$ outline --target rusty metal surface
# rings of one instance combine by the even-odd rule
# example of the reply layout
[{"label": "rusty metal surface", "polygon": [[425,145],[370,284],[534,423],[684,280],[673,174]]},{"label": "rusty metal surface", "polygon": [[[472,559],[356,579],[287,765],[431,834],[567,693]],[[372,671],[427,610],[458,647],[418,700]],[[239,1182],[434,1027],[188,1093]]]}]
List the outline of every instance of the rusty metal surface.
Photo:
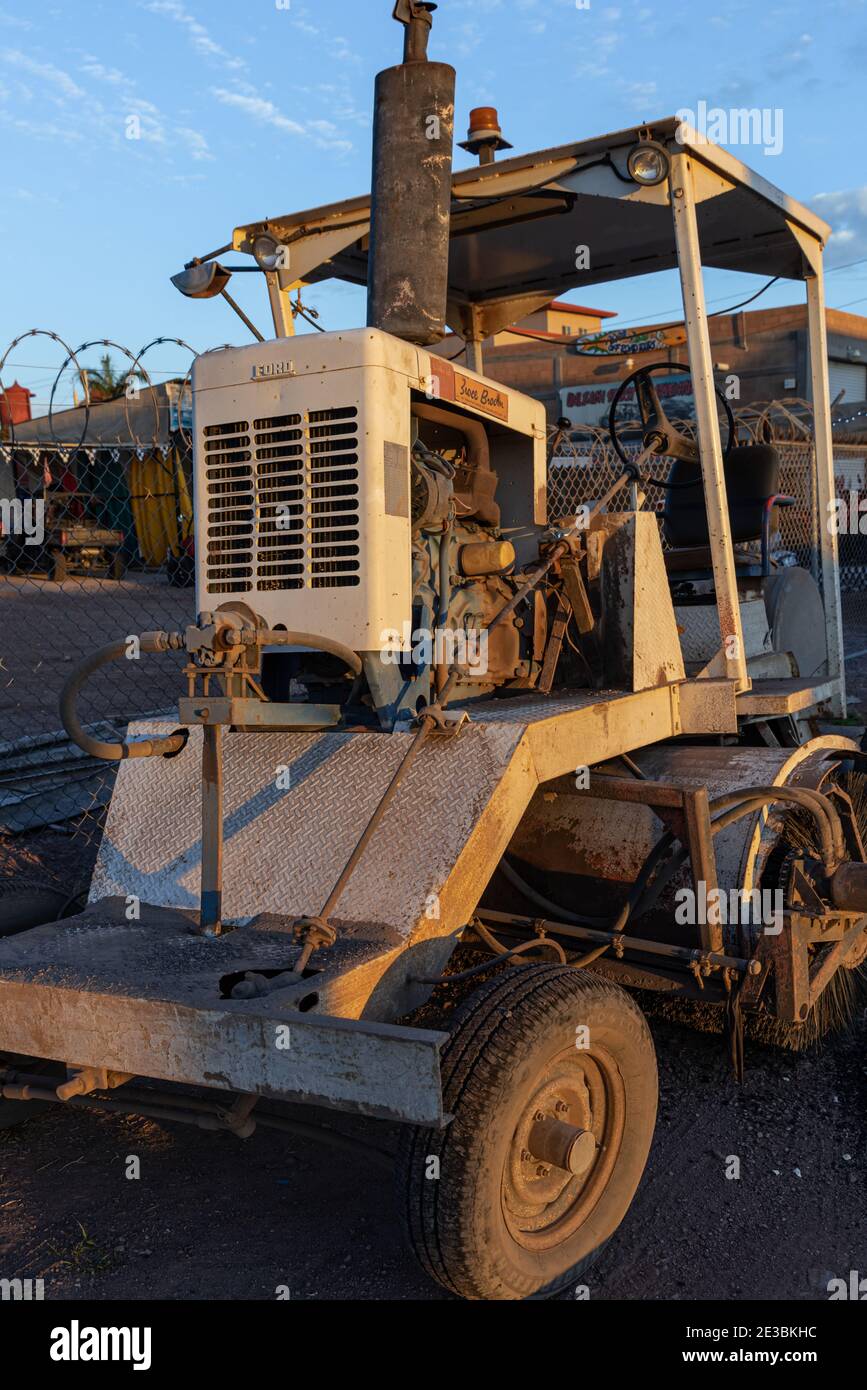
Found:
[{"label": "rusty metal surface", "polygon": [[[537,793],[511,845],[516,856],[546,874],[573,873],[599,884],[600,880],[632,882],[663,830],[663,821],[641,801],[652,800],[653,790],[646,783],[596,777],[588,790],[577,790],[573,779],[564,778]],[[647,779],[676,788],[679,795],[705,792],[713,799],[752,785],[812,785],[812,777],[834,765],[833,751],[852,752],[857,748],[851,740],[827,735],[797,749],[669,745],[635,750],[632,755]],[[779,839],[780,810],[772,804],[725,828],[712,837],[718,886],[725,892],[738,889],[748,893],[760,884],[769,855]],[[736,925],[724,925],[725,948],[737,952],[740,948]],[[671,891],[692,884],[691,872],[685,866],[672,882]],[[620,787],[621,799],[613,802],[609,796]],[[708,880],[707,869],[698,876]]]},{"label": "rusty metal surface", "polygon": [[[289,1013],[282,1015],[231,1013],[222,1009],[192,1009],[160,1001],[148,1001],[2,982],[0,986],[0,1047],[63,1061],[73,1057],[139,1075],[319,1105],[438,1127],[443,1123],[438,1056],[445,1034]],[[289,1046],[276,1046],[280,1028],[289,1030]]]},{"label": "rusty metal surface", "polygon": [[[286,970],[293,948],[286,921],[269,918],[225,936],[206,939],[191,933],[194,914],[143,909],[140,921],[126,921],[124,903],[118,900],[86,909],[79,917],[0,940],[0,1049],[143,1076],[326,1105],[421,1123],[441,1123],[438,1051],[445,1035],[300,1011],[298,991],[281,990],[262,999],[240,1000],[222,997],[227,979],[247,970]],[[353,941],[354,960],[373,960],[395,942],[371,937]],[[302,983],[306,1009],[319,989],[318,975]]]}]

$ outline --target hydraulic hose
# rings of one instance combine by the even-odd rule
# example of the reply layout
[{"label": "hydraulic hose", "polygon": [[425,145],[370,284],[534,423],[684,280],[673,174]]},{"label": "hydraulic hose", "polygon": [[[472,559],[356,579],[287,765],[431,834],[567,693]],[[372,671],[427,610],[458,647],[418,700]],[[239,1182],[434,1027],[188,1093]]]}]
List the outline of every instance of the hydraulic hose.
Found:
[{"label": "hydraulic hose", "polygon": [[[544,911],[558,913],[563,921],[601,927],[621,934],[631,916],[640,916],[654,906],[662,891],[689,857],[688,847],[680,847],[651,883],[653,873],[673,844],[675,836],[669,831],[664,833],[650,851],[614,923],[568,910],[534,889],[504,858],[499,867],[504,876],[526,898]],[[789,802],[807,811],[815,820],[820,837],[824,863],[829,870],[846,857],[842,829],[836,809],[825,796],[811,789],[784,787],[750,787],[715,798],[710,804],[712,834],[716,835],[736,821],[774,801]]]},{"label": "hydraulic hose", "polygon": [[[128,651],[128,639],[120,639],[89,655],[76,667],[64,685],[60,698],[60,714],[63,726],[72,741],[91,757],[108,761],[120,761],[124,759],[172,755],[182,751],[187,741],[189,732],[182,730],[165,737],[136,740],[132,742],[105,742],[94,738],[85,731],[79,719],[77,701],[80,691],[94,673],[114,661],[124,659]],[[161,632],[143,633],[139,640],[139,650],[143,653],[156,653],[180,648],[181,642],[180,635]]]},{"label": "hydraulic hose", "polygon": [[668,830],[652,848],[629,891],[626,901],[613,922],[608,918],[578,914],[551,900],[527,883],[504,856],[499,865],[499,870],[511,885],[536,906],[544,911],[557,913],[563,921],[599,928],[621,933],[647,892],[650,879],[660,862],[671,847],[676,837]]},{"label": "hydraulic hose", "polygon": [[[711,814],[753,803],[751,809],[758,809],[759,805],[776,801],[783,802],[787,801],[809,812],[815,820],[820,840],[822,860],[829,873],[846,857],[845,840],[839,816],[836,809],[825,795],[811,789],[778,786],[769,787],[753,786],[714,799],[710,804]],[[715,831],[724,828],[719,819],[714,821]]]},{"label": "hydraulic hose", "polygon": [[229,631],[225,638],[227,646],[250,645],[258,644],[263,647],[280,645],[307,648],[333,655],[345,663],[347,667],[356,677],[361,674],[363,667],[361,659],[355,652],[341,643],[318,634],[287,631],[283,629],[251,629]]}]

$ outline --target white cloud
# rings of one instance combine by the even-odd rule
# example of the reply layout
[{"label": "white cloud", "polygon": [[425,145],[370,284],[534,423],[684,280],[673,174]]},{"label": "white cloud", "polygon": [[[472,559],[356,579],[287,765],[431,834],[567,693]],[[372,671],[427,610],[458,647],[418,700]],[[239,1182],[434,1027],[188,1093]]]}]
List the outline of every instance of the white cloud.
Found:
[{"label": "white cloud", "polygon": [[[98,139],[101,148],[109,146],[132,153],[138,146],[138,140],[126,140],[126,124],[132,115],[138,117],[138,136],[143,146],[162,150],[169,159],[179,145],[185,156],[198,161],[212,159],[205,136],[185,123],[176,123],[154,104],[136,91],[136,82],[118,69],[106,65],[90,53],[80,54],[76,78],[51,62],[41,61],[13,49],[0,52],[0,60],[6,63],[18,74],[27,76],[36,90],[19,93],[32,103],[32,110],[10,109],[3,113],[4,124],[28,136],[71,144]],[[45,105],[46,100],[65,114],[64,124],[60,125],[49,116],[39,119],[39,102]],[[97,94],[99,86],[106,87],[106,105]]]},{"label": "white cloud", "polygon": [[233,107],[259,123],[270,126],[284,133],[314,139],[321,147],[347,152],[353,148],[351,142],[337,137],[337,129],[332,123],[319,120],[309,120],[305,125],[286,115],[269,100],[222,88],[213,88],[213,94],[222,104]]},{"label": "white cloud", "polygon": [[135,113],[141,120],[141,138],[152,144],[171,146],[182,145],[193,159],[199,161],[211,160],[215,157],[210,152],[207,140],[202,133],[184,124],[176,123],[155,105],[137,92],[135,80],[118,69],[107,67],[92,55],[84,54],[80,70],[95,81],[107,84],[116,94],[124,107],[124,117]]},{"label": "white cloud", "polygon": [[157,15],[162,15],[185,28],[193,48],[204,58],[218,62],[229,69],[238,70],[245,69],[247,65],[243,59],[230,54],[213,39],[205,26],[190,13],[179,0],[148,0],[144,8]]},{"label": "white cloud", "polygon": [[4,11],[0,11],[0,24],[13,28],[17,28],[23,30],[29,30],[33,28],[32,22],[10,14]]},{"label": "white cloud", "polygon": [[646,117],[652,116],[654,112],[650,110],[650,106],[658,106],[659,100],[657,83],[653,80],[628,82],[622,81],[618,84],[630,105]]},{"label": "white cloud", "polygon": [[12,49],[5,51],[2,55],[3,60],[19,70],[25,72],[41,81],[54,95],[59,102],[72,99],[84,99],[86,94],[67,73],[53,64],[39,62],[16,50]]},{"label": "white cloud", "polygon": [[175,137],[179,139],[185,144],[192,159],[196,161],[209,161],[214,159],[214,155],[210,152],[207,140],[202,133],[192,128],[179,126],[173,132]]},{"label": "white cloud", "polygon": [[80,144],[84,138],[79,131],[70,128],[66,125],[59,125],[46,120],[34,121],[20,117],[14,117],[7,111],[0,111],[0,123],[23,134],[36,138],[69,144]]},{"label": "white cloud", "polygon": [[106,67],[94,57],[86,54],[81,65],[81,71],[91,78],[117,86],[130,86],[130,80],[123,73],[116,69]]},{"label": "white cloud", "polygon": [[220,88],[213,88],[213,93],[222,104],[235,107],[259,122],[270,125],[287,133],[301,135],[306,133],[302,125],[281,113],[271,101]]},{"label": "white cloud", "polygon": [[816,213],[832,226],[832,235],[828,245],[826,256],[828,268],[867,256],[867,184],[858,188],[833,192],[821,193],[810,200],[810,205]]}]

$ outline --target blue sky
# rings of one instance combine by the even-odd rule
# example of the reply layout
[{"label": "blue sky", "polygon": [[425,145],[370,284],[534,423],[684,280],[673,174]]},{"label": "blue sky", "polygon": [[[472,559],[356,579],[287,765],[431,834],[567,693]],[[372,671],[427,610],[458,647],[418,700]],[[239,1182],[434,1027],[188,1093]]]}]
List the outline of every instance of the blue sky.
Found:
[{"label": "blue sky", "polygon": [[[115,0],[33,4],[33,0],[0,0],[0,130],[4,159],[2,206],[5,249],[0,286],[0,353],[14,336],[32,327],[53,329],[74,347],[90,338],[113,338],[134,351],[161,334],[181,337],[199,349],[248,337],[225,304],[182,300],[167,278],[187,260],[227,241],[235,224],[363,193],[369,187],[371,94],[375,72],[400,58],[402,33],[391,18],[392,0]],[[556,0],[440,0],[430,56],[453,62],[458,69],[457,126],[462,139],[471,105],[494,104],[517,153],[588,137],[707,102],[709,106],[778,108],[783,111],[784,149],[775,157],[754,148],[733,150],[773,182],[812,206],[837,229],[828,256],[828,303],[867,313],[867,263],[867,222],[867,181],[862,98],[867,52],[867,0],[797,0],[774,6],[747,0],[691,0],[690,4]],[[624,324],[678,314],[677,281],[665,274],[594,290],[594,304],[616,311]],[[64,353],[45,339],[28,339],[13,351],[2,376],[29,384],[43,405]],[[364,295],[337,284],[306,291],[327,328],[363,323]],[[749,277],[709,273],[707,294],[717,308],[744,297],[761,283]],[[265,330],[268,322],[261,281],[251,276],[235,278],[233,292]],[[154,377],[186,370],[189,357],[178,347],[163,347],[146,358]],[[767,305],[798,300],[801,287],[782,285],[765,295]],[[129,117],[137,116],[141,139],[127,139]],[[470,158],[458,150],[457,168]]]}]

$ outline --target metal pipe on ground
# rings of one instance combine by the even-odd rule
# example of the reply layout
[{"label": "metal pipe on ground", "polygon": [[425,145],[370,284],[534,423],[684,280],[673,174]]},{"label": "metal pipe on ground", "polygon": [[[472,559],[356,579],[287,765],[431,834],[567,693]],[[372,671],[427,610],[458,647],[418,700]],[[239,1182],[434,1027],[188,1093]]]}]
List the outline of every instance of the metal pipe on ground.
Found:
[{"label": "metal pipe on ground", "polygon": [[234,1132],[238,1138],[248,1138],[258,1125],[335,1147],[349,1153],[363,1153],[380,1166],[391,1168],[393,1159],[391,1154],[366,1140],[334,1129],[258,1107],[254,1117],[251,1112],[257,1099],[252,1096],[240,1098],[245,1103],[239,1108],[237,1099],[232,1107],[194,1097],[181,1096],[174,1093],[123,1088],[118,1093],[120,1099],[78,1095],[61,1102],[55,1090],[46,1086],[44,1076],[16,1074],[14,1083],[4,1083],[0,1072],[0,1098],[32,1103],[36,1102],[102,1110],[107,1112],[136,1115],[168,1122],[189,1124],[213,1132]]}]

